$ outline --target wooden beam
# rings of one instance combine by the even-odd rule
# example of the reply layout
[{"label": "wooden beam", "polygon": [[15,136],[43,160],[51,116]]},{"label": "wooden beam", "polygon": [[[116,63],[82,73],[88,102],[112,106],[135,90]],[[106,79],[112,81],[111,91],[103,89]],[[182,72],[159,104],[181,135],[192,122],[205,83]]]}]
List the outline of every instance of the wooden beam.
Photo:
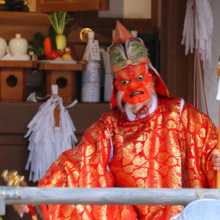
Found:
[{"label": "wooden beam", "polygon": [[0,15],[0,19],[1,21],[0,25],[11,26],[34,26],[36,29],[36,27],[45,26],[51,25],[49,18],[48,19],[49,15],[45,13],[38,13],[32,12],[34,13],[28,12],[19,12],[5,11],[1,11]]},{"label": "wooden beam", "polygon": [[63,71],[67,70],[72,71],[81,71],[86,70],[86,64],[69,64],[65,63],[67,64],[57,63],[39,63],[38,65],[40,70],[56,70]]},{"label": "wooden beam", "polygon": [[19,60],[21,61],[15,60],[0,60],[0,68],[4,67],[17,68],[37,68],[37,61],[25,61]]},{"label": "wooden beam", "polygon": [[79,0],[81,1],[75,0],[68,1],[62,0],[58,0],[60,1],[53,0],[49,2],[44,0],[37,0],[36,3],[37,3],[36,8],[37,8],[37,12],[45,12],[49,13],[63,11],[69,12],[80,11],[88,11],[99,10],[99,1],[97,0]]},{"label": "wooden beam", "polygon": [[156,27],[158,26],[159,12],[159,0],[152,0],[151,3],[152,4],[151,7],[151,25]]},{"label": "wooden beam", "polygon": [[[14,103],[0,102],[0,107],[1,111],[0,118],[0,135],[24,135],[28,131],[27,126],[28,124],[37,112],[39,107],[43,103]],[[77,135],[83,134],[85,130],[91,125],[97,121],[106,110],[110,109],[109,103],[77,103],[73,108],[69,108],[68,111],[71,117],[76,128]]]},{"label": "wooden beam", "polygon": [[99,10],[109,10],[109,0],[99,0]]},{"label": "wooden beam", "polygon": [[47,35],[49,32],[49,28],[51,24],[48,18],[48,14],[40,13],[20,12],[13,12],[1,11],[0,16],[0,36],[6,40],[7,41],[12,40],[10,39],[14,38],[16,33],[20,33],[22,37],[26,39],[29,42],[33,42],[33,37],[36,32],[40,32],[44,35]]},{"label": "wooden beam", "polygon": [[183,27],[185,15],[186,7],[186,1],[184,0],[174,1],[176,0],[162,0],[161,5],[162,12],[161,15],[161,30],[160,34],[161,46],[161,75],[165,82],[167,86],[170,93],[177,97],[181,97],[185,100],[193,104],[193,88],[194,66],[194,58],[193,54],[185,55],[185,46],[181,44],[182,38]]}]

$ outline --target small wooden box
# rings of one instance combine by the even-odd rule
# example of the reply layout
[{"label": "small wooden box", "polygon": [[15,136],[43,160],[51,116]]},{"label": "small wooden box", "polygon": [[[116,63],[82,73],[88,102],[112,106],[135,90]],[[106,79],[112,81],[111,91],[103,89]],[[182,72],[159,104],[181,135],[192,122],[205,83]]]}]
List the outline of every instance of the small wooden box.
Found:
[{"label": "small wooden box", "polygon": [[44,70],[46,70],[46,88],[47,94],[51,94],[51,86],[57,84],[58,86],[58,92],[59,96],[63,98],[63,102],[65,103],[69,103],[75,100],[75,71],[81,71],[86,70],[86,65],[84,64],[69,64],[43,63],[39,63],[39,69]]},{"label": "small wooden box", "polygon": [[14,61],[6,60],[8,61],[0,60],[0,101],[11,102],[11,101],[16,102],[26,101],[26,69],[29,68],[36,68],[37,66],[37,62],[35,61]]}]

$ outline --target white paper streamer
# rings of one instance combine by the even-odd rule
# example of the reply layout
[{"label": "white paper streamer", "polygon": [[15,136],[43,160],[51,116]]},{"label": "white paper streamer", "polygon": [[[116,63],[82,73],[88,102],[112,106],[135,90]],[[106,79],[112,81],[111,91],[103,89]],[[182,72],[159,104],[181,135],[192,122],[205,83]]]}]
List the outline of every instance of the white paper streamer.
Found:
[{"label": "white paper streamer", "polygon": [[[43,177],[50,166],[54,161],[58,159],[59,155],[65,151],[74,147],[77,139],[74,133],[76,130],[67,110],[63,105],[61,96],[56,96],[56,98],[52,97],[49,99],[39,107],[39,110],[31,121],[28,125],[29,130],[25,136],[26,139],[30,134],[29,140],[29,144],[28,149],[30,151],[27,163],[25,168],[27,171],[30,167],[30,173],[29,180],[35,181],[39,181]],[[60,127],[55,127],[54,110],[57,104],[59,105],[59,121]],[[75,101],[67,107],[71,107],[78,103]]]},{"label": "white paper streamer", "polygon": [[[201,55],[201,59],[203,62],[203,67],[204,69],[205,65],[207,59],[209,62],[209,66],[211,66],[211,51],[212,47],[213,25],[213,16],[210,5],[208,0],[195,0],[195,4],[194,5],[194,0],[188,0],[187,2],[187,6],[184,25],[182,44],[185,44],[186,48],[185,50],[185,54],[187,55],[190,49],[191,54],[193,52],[193,48],[198,48]],[[196,39],[196,44],[194,43],[195,41]]]},{"label": "white paper streamer", "polygon": [[83,60],[87,60],[89,62],[86,66],[86,71],[82,71],[82,80],[81,101],[83,102],[100,102],[100,72],[101,74],[100,67],[100,53],[99,44],[97,40],[94,40],[94,37],[95,33],[93,32],[88,32],[88,41],[86,49],[84,53]]},{"label": "white paper streamer", "polygon": [[82,76],[82,84],[81,101],[84,102],[100,102],[100,64],[98,63],[90,63],[86,65],[86,71],[83,71]]}]

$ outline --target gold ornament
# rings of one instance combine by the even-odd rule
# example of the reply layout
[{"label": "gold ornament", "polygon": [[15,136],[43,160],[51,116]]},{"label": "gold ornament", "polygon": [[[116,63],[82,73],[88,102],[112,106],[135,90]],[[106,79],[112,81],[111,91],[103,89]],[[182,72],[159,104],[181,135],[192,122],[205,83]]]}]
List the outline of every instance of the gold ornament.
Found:
[{"label": "gold ornament", "polygon": [[88,32],[93,30],[89,28],[85,28],[81,30],[80,35],[80,39],[84,42],[88,42]]},{"label": "gold ornament", "polygon": [[27,186],[27,184],[25,180],[25,177],[23,176],[18,175],[18,172],[13,170],[13,171],[4,170],[2,174],[1,175],[1,176],[4,180],[7,186],[16,186],[20,187],[20,186],[24,187],[22,186]]}]

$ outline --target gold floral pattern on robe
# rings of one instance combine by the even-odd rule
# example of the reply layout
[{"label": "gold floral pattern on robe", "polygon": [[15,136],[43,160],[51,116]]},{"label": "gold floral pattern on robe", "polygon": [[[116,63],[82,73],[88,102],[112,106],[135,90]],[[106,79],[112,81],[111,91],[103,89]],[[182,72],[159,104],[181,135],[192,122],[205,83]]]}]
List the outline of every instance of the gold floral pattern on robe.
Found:
[{"label": "gold floral pattern on robe", "polygon": [[[59,158],[50,168],[44,178],[39,182],[39,186],[44,187],[115,187],[164,188],[199,187],[204,188],[215,187],[216,177],[216,173],[213,169],[213,165],[211,157],[212,151],[217,145],[217,130],[209,118],[187,103],[184,106],[181,117],[180,116],[180,99],[172,98],[158,98],[158,106],[154,113],[147,117],[133,122],[129,122],[125,114],[121,114],[119,110],[111,110],[103,114],[102,118],[87,129],[80,144],[75,148],[64,152]],[[147,206],[139,205],[135,206],[79,205],[49,205],[49,212],[45,211],[46,218],[56,220],[70,220],[74,219],[91,220],[108,220],[112,219],[121,220],[167,220],[182,211],[180,206]],[[109,165],[111,145],[111,138],[114,146],[114,155]],[[111,173],[107,169],[108,163]]]}]

